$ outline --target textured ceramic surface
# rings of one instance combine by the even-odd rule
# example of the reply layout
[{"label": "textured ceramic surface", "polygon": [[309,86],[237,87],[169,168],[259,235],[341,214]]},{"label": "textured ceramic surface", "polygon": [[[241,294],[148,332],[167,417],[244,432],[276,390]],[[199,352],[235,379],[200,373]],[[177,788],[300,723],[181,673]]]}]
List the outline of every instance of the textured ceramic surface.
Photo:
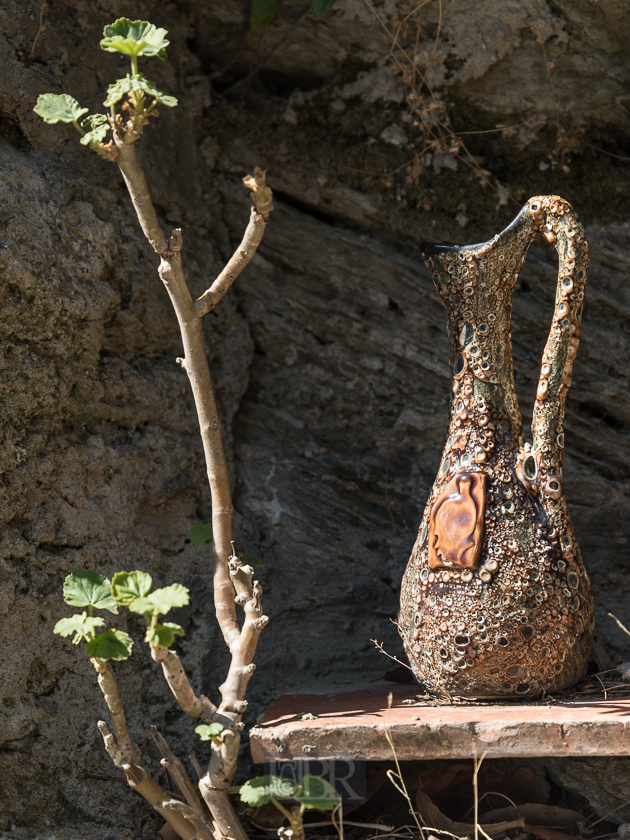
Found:
[{"label": "textured ceramic surface", "polygon": [[[583,673],[590,653],[593,628],[593,606],[590,587],[563,495],[562,474],[565,402],[579,340],[588,262],[588,248],[582,227],[568,203],[555,196],[533,197],[509,227],[487,243],[471,246],[423,245],[423,254],[447,310],[453,393],[448,438],[402,586],[399,627],[414,673],[428,688],[446,694],[488,696],[533,695],[560,690],[573,684]],[[532,426],[532,443],[526,442],[514,387],[510,325],[512,294],[530,244],[539,233],[555,245],[559,256],[557,294],[551,330],[544,351]]]}]

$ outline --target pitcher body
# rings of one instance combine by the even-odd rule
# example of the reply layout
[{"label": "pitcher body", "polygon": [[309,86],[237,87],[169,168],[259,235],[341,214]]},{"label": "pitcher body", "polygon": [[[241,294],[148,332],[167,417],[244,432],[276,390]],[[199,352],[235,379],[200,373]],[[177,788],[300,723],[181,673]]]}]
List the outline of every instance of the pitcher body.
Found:
[{"label": "pitcher body", "polygon": [[[441,694],[485,697],[534,696],[567,688],[583,676],[592,646],[593,606],[589,583],[565,502],[562,479],[565,403],[579,338],[589,253],[584,233],[569,204],[555,196],[532,198],[507,229],[485,244],[469,246],[422,245],[424,257],[447,309],[452,379],[452,399],[449,431],[438,474],[432,489],[402,585],[399,629],[414,673],[429,689]],[[532,443],[525,442],[514,386],[510,327],[512,294],[530,243],[541,233],[557,247],[560,263],[553,323],[544,352],[532,424]]]}]

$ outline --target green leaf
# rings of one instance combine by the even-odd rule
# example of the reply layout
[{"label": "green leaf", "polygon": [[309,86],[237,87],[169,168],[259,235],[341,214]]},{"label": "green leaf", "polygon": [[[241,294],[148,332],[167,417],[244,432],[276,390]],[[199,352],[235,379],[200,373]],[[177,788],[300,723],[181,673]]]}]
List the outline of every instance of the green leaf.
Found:
[{"label": "green leaf", "polygon": [[127,659],[130,656],[133,642],[126,632],[111,629],[89,641],[86,646],[86,651],[89,656],[103,660],[113,660],[118,661]]},{"label": "green leaf", "polygon": [[82,120],[81,125],[87,132],[80,140],[81,144],[86,145],[95,142],[101,142],[105,137],[109,129],[109,125],[106,116],[99,114],[91,115]]},{"label": "green leaf", "polygon": [[338,0],[313,0],[312,4],[313,14],[313,18],[316,19],[320,18],[334,7],[337,1]]},{"label": "green leaf", "polygon": [[89,110],[86,108],[81,108],[78,102],[72,97],[67,94],[56,95],[51,93],[39,95],[34,111],[37,114],[47,123],[54,124],[58,122],[71,123],[79,118]]},{"label": "green leaf", "polygon": [[240,800],[255,807],[259,807],[269,802],[272,795],[277,798],[293,798],[296,790],[295,785],[287,779],[271,775],[267,775],[249,780],[241,786],[240,793]]},{"label": "green leaf", "polygon": [[107,108],[117,103],[123,96],[132,91],[141,91],[154,98],[160,103],[168,107],[175,107],[178,103],[176,98],[167,94],[161,90],[151,81],[147,79],[142,73],[130,76],[128,73],[124,78],[118,80],[108,87],[108,97],[103,103]]},{"label": "green leaf", "polygon": [[211,545],[213,541],[213,532],[211,524],[198,524],[189,529],[188,536],[191,540],[192,547],[198,547],[203,544],[207,545]]},{"label": "green leaf", "polygon": [[276,13],[277,5],[277,0],[251,0],[251,10],[250,23],[252,28],[259,27],[271,23]]},{"label": "green leaf", "polygon": [[156,590],[147,597],[147,600],[151,602],[159,614],[166,614],[170,609],[184,606],[189,603],[189,589],[178,583]]},{"label": "green leaf", "polygon": [[146,21],[132,21],[126,18],[120,18],[113,24],[104,27],[104,37],[100,43],[101,48],[110,52],[117,52],[132,56],[157,56],[162,59],[166,58],[166,48],[170,42],[164,38],[168,30],[156,28],[153,24]]},{"label": "green leaf", "polygon": [[57,622],[52,632],[65,638],[75,632],[73,643],[78,644],[82,639],[90,637],[97,626],[103,626],[105,623],[101,617],[88,617],[85,611],[80,614],[76,614],[70,617],[64,618]]},{"label": "green leaf", "polygon": [[152,586],[152,579],[150,575],[141,571],[136,571],[130,572],[119,572],[114,575],[111,585],[111,593],[115,602],[121,605],[127,605],[133,600],[147,596],[151,590]]},{"label": "green leaf", "polygon": [[148,613],[152,614],[155,610],[155,605],[147,598],[135,598],[126,605],[131,612],[145,615]]},{"label": "green leaf", "polygon": [[173,644],[175,635],[184,636],[185,632],[181,626],[170,622],[166,622],[155,626],[150,638],[150,644],[167,648]]},{"label": "green leaf", "polygon": [[189,590],[181,584],[176,583],[164,588],[156,590],[152,593],[142,597],[135,598],[126,604],[132,612],[143,614],[152,613],[159,614],[157,613],[166,614],[170,609],[183,606],[189,604]]},{"label": "green leaf", "polygon": [[262,566],[262,562],[255,558],[244,553],[242,556],[243,561],[252,566],[258,567]]},{"label": "green leaf", "polygon": [[97,572],[89,570],[79,570],[68,575],[64,581],[63,594],[65,602],[72,606],[82,607],[90,605],[98,609],[105,609],[115,614],[118,612],[118,608],[112,596],[109,580]]},{"label": "green leaf", "polygon": [[339,804],[339,797],[333,786],[325,780],[319,777],[311,775],[305,775],[302,780],[302,784],[296,787],[293,797],[307,808],[314,808],[320,810],[332,810]]},{"label": "green leaf", "polygon": [[196,726],[195,731],[200,737],[202,741],[206,741],[216,739],[224,729],[223,725],[215,722],[209,725],[204,724]]}]

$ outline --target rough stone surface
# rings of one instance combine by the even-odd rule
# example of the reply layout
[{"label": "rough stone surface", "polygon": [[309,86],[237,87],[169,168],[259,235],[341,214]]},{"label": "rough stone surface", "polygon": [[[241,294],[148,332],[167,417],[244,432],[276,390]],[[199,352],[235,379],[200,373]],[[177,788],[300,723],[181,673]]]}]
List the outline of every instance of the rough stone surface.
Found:
[{"label": "rough stone surface", "polygon": [[[582,551],[593,580],[600,636],[612,655],[627,655],[627,639],[605,614],[609,610],[630,624],[627,575],[629,503],[628,272],[628,164],[584,145],[570,151],[575,138],[621,155],[628,132],[628,20],[617,0],[472,4],[444,0],[439,31],[437,1],[424,5],[418,35],[413,15],[399,31],[400,43],[420,46],[417,64],[460,133],[530,121],[510,134],[465,134],[466,151],[419,131],[405,98],[409,91],[390,54],[393,39],[362,0],[342,0],[328,18],[290,28],[303,6],[285,2],[278,26],[250,34],[226,74],[209,79],[237,50],[241,4],[221,3],[136,3],[133,12],[169,29],[171,60],[146,64],[147,74],[181,100],[177,110],[163,114],[140,147],[163,224],[185,230],[185,263],[193,292],[200,293],[230,255],[248,215],[240,177],[257,164],[268,170],[278,206],[259,255],[207,323],[206,333],[233,471],[238,546],[264,561],[260,576],[271,623],[261,638],[249,720],[276,696],[296,688],[381,675],[388,665],[369,640],[377,637],[394,653],[401,652],[394,627],[399,585],[447,430],[448,378],[444,312],[417,254],[421,240],[481,241],[501,229],[530,194],[557,193],[570,200],[586,224],[593,259],[583,329],[566,420],[565,488]],[[116,170],[81,148],[71,126],[46,126],[31,111],[39,93],[67,91],[95,111],[120,63],[96,47],[103,25],[130,11],[117,0],[54,2],[45,12],[46,29],[38,37],[39,5],[7,1],[0,11],[0,294],[1,300],[0,395],[0,645],[0,833],[52,837],[50,826],[96,823],[95,836],[133,836],[146,828],[147,809],[123,784],[82,780],[80,773],[113,773],[94,724],[105,712],[88,660],[51,630],[64,611],[59,591],[71,569],[145,568],[161,585],[178,579],[193,589],[192,605],[178,613],[188,635],[179,647],[197,688],[215,698],[228,660],[213,618],[207,552],[192,549],[184,537],[192,523],[208,520],[208,498],[188,383],[173,359],[181,350],[174,320]],[[530,412],[551,311],[556,267],[550,247],[530,255],[514,300],[515,369],[523,413]],[[143,649],[141,625],[129,622],[137,645],[133,660],[117,668],[135,739],[143,741],[149,721],[161,728],[178,754],[204,753]],[[389,0],[377,6],[382,23],[394,33],[413,5]],[[228,90],[286,37],[248,86]],[[560,133],[542,48],[544,44],[559,105]]]}]

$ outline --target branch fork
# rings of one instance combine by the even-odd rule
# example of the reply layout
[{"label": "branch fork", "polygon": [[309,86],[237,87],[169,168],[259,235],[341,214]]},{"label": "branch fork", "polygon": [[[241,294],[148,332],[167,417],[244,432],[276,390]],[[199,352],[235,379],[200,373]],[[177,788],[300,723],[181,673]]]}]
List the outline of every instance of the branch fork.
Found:
[{"label": "branch fork", "polygon": [[[143,170],[137,159],[134,145],[141,133],[144,116],[136,114],[124,125],[121,115],[110,118],[114,144],[109,158],[118,164],[144,234],[160,260],[158,271],[173,305],[179,323],[184,353],[177,361],[188,374],[198,416],[212,500],[213,554],[213,582],[217,619],[232,658],[226,680],[220,687],[221,703],[218,709],[207,697],[195,695],[176,652],[163,647],[151,645],[151,657],[160,664],[171,691],[184,712],[207,723],[222,723],[220,736],[212,739],[209,768],[199,781],[199,789],[211,813],[212,821],[202,808],[181,762],[173,755],[162,736],[153,727],[152,734],[170,778],[183,800],[175,799],[149,778],[141,763],[141,754],[131,744],[113,676],[107,664],[93,660],[112,718],[115,735],[111,734],[103,721],[98,723],[108,754],[127,776],[128,783],[161,813],[183,840],[224,840],[248,840],[227,794],[236,771],[247,685],[255,669],[254,659],[258,638],[269,619],[262,612],[262,587],[253,579],[254,569],[236,555],[232,541],[232,505],[227,467],[221,439],[221,428],[205,351],[201,324],[203,316],[214,309],[256,252],[272,210],[272,190],[266,185],[265,172],[257,168],[242,181],[251,191],[253,205],[243,240],[221,273],[196,301],[191,297],[181,263],[182,231],[175,228],[167,241],[157,219]],[[236,614],[236,604],[244,608],[242,627]]]}]

